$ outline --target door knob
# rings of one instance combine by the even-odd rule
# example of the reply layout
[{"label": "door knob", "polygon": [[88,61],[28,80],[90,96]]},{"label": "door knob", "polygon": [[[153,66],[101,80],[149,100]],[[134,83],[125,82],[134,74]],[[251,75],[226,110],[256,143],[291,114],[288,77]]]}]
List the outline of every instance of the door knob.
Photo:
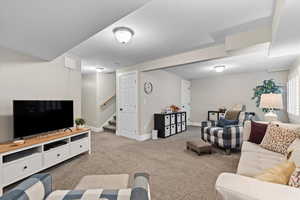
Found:
[{"label": "door knob", "polygon": [[123,111],[123,108],[120,108],[120,111]]}]

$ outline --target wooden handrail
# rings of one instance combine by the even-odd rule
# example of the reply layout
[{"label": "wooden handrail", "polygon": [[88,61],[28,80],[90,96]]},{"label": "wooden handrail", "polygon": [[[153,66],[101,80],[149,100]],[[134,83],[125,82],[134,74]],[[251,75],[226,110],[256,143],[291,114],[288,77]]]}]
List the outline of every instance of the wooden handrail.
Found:
[{"label": "wooden handrail", "polygon": [[99,106],[102,107],[104,106],[117,95],[115,94],[110,97]]}]

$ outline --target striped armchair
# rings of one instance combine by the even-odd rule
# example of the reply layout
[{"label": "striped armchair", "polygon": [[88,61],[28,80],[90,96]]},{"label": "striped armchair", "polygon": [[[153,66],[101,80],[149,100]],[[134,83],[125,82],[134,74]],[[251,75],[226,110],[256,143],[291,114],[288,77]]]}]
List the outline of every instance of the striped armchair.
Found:
[{"label": "striped armchair", "polygon": [[127,189],[103,189],[77,190],[60,190],[52,191],[52,177],[48,174],[37,174],[32,176],[13,189],[3,195],[0,199],[3,200],[81,200],[98,199],[115,200],[119,199],[126,200],[150,200],[149,175],[145,173],[136,173],[134,177],[134,183],[132,187]]},{"label": "striped armchair", "polygon": [[239,117],[239,121],[238,125],[232,125],[223,127],[219,127],[217,126],[218,122],[216,121],[203,121],[201,124],[201,137],[204,141],[221,148],[225,149],[226,153],[230,154],[231,150],[234,149],[238,149],[241,147],[243,140],[243,125],[246,120],[250,120],[254,115],[253,113],[245,112],[240,112]]}]

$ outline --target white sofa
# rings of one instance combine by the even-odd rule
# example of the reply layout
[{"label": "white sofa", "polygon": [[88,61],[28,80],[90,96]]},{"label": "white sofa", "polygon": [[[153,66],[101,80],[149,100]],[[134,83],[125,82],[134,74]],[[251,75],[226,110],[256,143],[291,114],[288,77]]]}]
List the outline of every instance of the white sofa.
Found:
[{"label": "white sofa", "polygon": [[[263,149],[259,145],[248,142],[251,129],[251,122],[247,121],[244,126],[243,135],[244,140],[241,151],[241,156],[236,174],[226,173],[221,174],[218,178],[215,186],[217,194],[217,200],[295,200],[300,198],[300,189],[284,185],[283,185],[260,181],[252,177],[261,173],[266,169],[273,167],[287,159],[284,155]],[[292,154],[291,159],[295,162],[297,166],[300,166],[300,144]],[[292,124],[278,123],[279,126],[293,128],[297,129],[300,128],[300,124]]]}]

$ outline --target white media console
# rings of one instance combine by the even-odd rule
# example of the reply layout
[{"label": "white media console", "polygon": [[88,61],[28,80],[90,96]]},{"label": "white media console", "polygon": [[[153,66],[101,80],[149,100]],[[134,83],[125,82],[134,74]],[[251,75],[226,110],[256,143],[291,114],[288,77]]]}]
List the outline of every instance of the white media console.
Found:
[{"label": "white media console", "polygon": [[38,136],[30,139],[26,139],[24,144],[17,145],[13,143],[0,144],[0,196],[3,192],[3,188],[18,181],[38,172],[55,165],[80,154],[87,152],[91,153],[91,133],[89,129],[83,129],[79,130],[73,129],[72,131],[51,133],[51,134]]}]

